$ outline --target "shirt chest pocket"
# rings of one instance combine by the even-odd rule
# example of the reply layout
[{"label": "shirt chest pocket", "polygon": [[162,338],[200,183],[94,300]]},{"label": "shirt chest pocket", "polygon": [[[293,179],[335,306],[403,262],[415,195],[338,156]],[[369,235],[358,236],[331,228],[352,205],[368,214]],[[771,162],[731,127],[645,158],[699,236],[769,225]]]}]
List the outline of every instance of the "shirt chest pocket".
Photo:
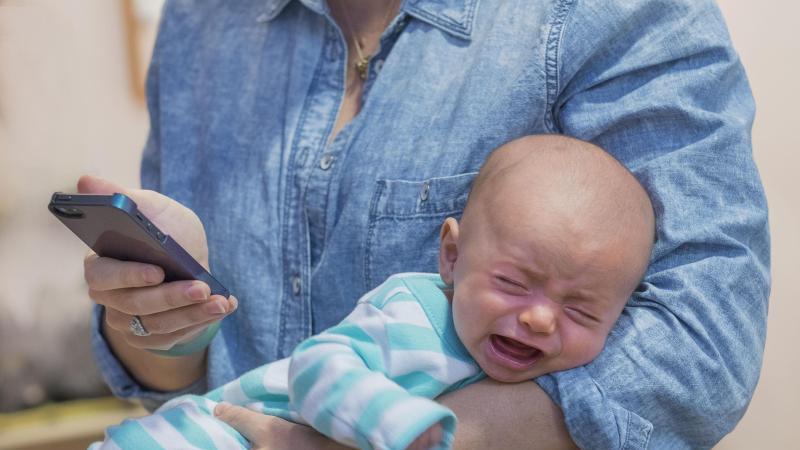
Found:
[{"label": "shirt chest pocket", "polygon": [[439,234],[442,223],[448,217],[460,218],[467,201],[469,190],[477,171],[450,176],[432,178],[420,181],[383,179],[378,181],[371,201],[364,269],[365,288],[369,291],[395,272],[438,272],[438,258]]}]

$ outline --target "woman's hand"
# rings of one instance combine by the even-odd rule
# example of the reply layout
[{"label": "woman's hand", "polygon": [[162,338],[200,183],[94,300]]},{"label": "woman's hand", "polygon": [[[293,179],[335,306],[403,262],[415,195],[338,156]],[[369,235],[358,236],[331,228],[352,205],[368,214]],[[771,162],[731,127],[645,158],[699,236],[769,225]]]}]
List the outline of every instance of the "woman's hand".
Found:
[{"label": "woman's hand", "polygon": [[214,412],[215,416],[235,429],[245,437],[252,445],[252,450],[292,450],[303,449],[326,450],[343,450],[348,448],[331,440],[310,427],[293,423],[277,417],[265,415],[240,406],[231,405],[223,402],[216,406]]},{"label": "woman's hand", "polygon": [[[204,330],[206,326],[221,319],[236,308],[236,301],[233,297],[229,299],[219,296],[211,296],[209,285],[199,281],[180,281],[163,283],[164,273],[162,269],[153,265],[101,257],[91,252],[84,260],[85,277],[89,287],[89,296],[97,303],[105,306],[105,320],[107,327],[117,332],[129,346],[140,349],[166,350],[177,344],[187,342]],[[145,215],[163,231],[171,236],[208,270],[208,249],[203,225],[197,216],[190,210],[172,199],[153,191],[126,189],[99,178],[84,176],[78,181],[78,192],[86,194],[105,194],[122,193],[131,198]],[[139,317],[143,326],[151,334],[147,336],[135,336],[129,326],[134,315]]]}]

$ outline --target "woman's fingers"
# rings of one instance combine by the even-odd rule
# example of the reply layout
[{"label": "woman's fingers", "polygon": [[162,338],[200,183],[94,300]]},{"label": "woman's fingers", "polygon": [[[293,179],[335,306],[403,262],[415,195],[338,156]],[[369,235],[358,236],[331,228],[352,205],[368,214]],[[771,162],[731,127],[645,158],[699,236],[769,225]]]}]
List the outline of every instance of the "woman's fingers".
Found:
[{"label": "woman's fingers", "polygon": [[210,287],[202,281],[176,281],[149,287],[118,289],[103,291],[95,290],[90,288],[89,295],[96,303],[132,315],[149,315],[206,302],[210,296]]},{"label": "woman's fingers", "polygon": [[161,268],[153,265],[129,261],[122,261],[110,258],[103,258],[93,253],[84,258],[84,273],[86,281],[92,291],[104,291],[116,289],[151,286],[159,284],[164,280],[164,273]]},{"label": "woman's fingers", "polygon": [[[141,323],[151,336],[135,336],[136,340],[141,347],[150,348],[148,344],[158,341],[157,336],[168,335],[188,329],[197,325],[205,324],[219,320],[235,310],[238,304],[237,300],[232,296],[227,299],[221,296],[214,295],[207,302],[147,315],[137,314]],[[130,328],[130,324],[133,314],[124,312],[113,308],[105,308],[105,320],[111,328],[121,332],[127,336],[134,337]],[[171,339],[171,343],[175,343],[176,339]]]},{"label": "woman's fingers", "polygon": [[254,448],[267,448],[265,443],[271,439],[275,439],[280,438],[273,435],[270,431],[275,420],[283,420],[278,418],[264,415],[240,406],[233,405],[225,402],[221,402],[215,407],[214,414],[218,419],[226,423],[235,429],[244,436],[247,440],[253,444]]}]

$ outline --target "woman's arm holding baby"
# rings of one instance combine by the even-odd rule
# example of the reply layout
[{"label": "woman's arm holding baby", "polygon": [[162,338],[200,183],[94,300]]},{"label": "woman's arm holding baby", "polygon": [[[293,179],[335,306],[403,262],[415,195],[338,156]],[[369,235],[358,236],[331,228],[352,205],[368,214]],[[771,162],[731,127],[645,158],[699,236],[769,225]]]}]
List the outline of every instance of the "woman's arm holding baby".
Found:
[{"label": "woman's arm holding baby", "polygon": [[539,386],[532,382],[526,382],[514,384],[501,383],[488,378],[464,388],[444,395],[436,399],[455,412],[458,419],[454,448],[460,450],[466,450],[492,448],[515,449],[576,449],[564,423],[564,418],[560,409]]},{"label": "woman's arm holding baby", "polygon": [[[577,448],[572,442],[564,424],[562,412],[535,383],[504,384],[487,379],[441,397],[440,401],[455,412],[459,420],[454,446],[458,450],[494,448],[515,449],[572,449]],[[276,417],[266,416],[242,407],[225,404],[217,408],[218,417],[244,435],[253,445],[253,450],[276,450],[296,448],[312,448],[322,450],[340,450],[348,448],[327,438],[310,427],[289,422]]]}]

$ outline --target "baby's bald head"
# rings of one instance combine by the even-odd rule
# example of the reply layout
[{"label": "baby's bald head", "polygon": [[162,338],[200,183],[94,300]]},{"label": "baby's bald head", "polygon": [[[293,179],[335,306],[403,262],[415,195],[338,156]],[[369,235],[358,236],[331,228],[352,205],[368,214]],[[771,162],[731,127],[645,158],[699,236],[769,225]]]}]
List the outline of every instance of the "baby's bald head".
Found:
[{"label": "baby's bald head", "polygon": [[502,227],[529,228],[536,233],[539,239],[550,239],[554,244],[573,248],[577,252],[586,252],[599,246],[616,246],[623,250],[619,256],[624,258],[625,282],[633,290],[641,279],[648,264],[655,231],[653,208],[646,192],[631,173],[612,156],[593,144],[572,138],[558,135],[540,135],[521,138],[504,145],[491,153],[474,181],[462,222],[462,234],[468,234],[472,221],[480,220]]},{"label": "baby's bald head", "polygon": [[449,217],[442,226],[439,265],[441,279],[453,288],[446,290],[452,302],[454,326],[462,342],[488,376],[504,382],[517,382],[588,363],[600,353],[608,335],[640,281],[648,264],[654,237],[654,215],[648,196],[632,174],[611,156],[593,144],[561,136],[547,135],[521,138],[503,146],[492,153],[477,176],[461,221]]}]

